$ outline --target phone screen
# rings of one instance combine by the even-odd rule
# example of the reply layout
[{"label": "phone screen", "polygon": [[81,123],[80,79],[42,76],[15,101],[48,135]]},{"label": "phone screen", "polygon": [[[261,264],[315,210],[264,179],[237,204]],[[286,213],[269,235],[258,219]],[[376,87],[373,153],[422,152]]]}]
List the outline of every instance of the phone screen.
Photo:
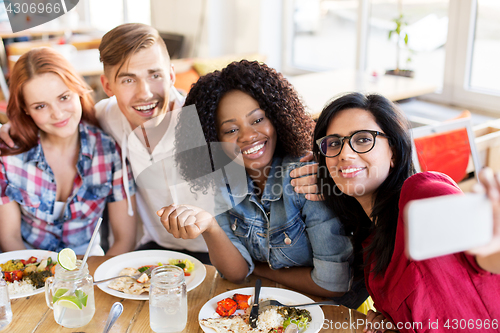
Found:
[{"label": "phone screen", "polygon": [[487,244],[491,240],[493,233],[493,216],[491,203],[485,194],[468,194],[462,195],[449,195],[410,201],[405,208],[405,230],[407,255],[413,260],[422,260],[467,250]]}]

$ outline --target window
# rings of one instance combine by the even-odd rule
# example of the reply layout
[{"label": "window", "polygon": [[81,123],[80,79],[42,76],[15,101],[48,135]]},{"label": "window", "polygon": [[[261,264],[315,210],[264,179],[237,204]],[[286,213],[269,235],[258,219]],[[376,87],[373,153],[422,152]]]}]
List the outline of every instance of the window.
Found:
[{"label": "window", "polygon": [[97,29],[104,31],[108,31],[117,26],[126,22],[135,22],[147,24],[151,24],[150,1],[140,0],[108,0],[104,1],[100,0],[86,0],[88,2],[90,17],[90,24]]},{"label": "window", "polygon": [[500,64],[499,60],[500,50],[500,22],[498,19],[500,16],[500,2],[493,0],[478,0],[472,55],[470,85],[470,89],[478,90],[495,94],[500,94]]},{"label": "window", "polygon": [[389,31],[395,28],[394,20],[402,12],[405,23],[404,34],[408,33],[408,46],[401,40],[399,58],[400,67],[414,70],[416,79],[433,83],[440,88],[437,93],[424,97],[430,100],[476,110],[480,109],[500,113],[500,62],[497,58],[500,53],[500,1],[495,0],[286,0],[284,10],[284,37],[283,70],[289,74],[298,74],[305,70],[314,71],[336,70],[343,68],[355,68],[381,74],[396,67],[396,41],[388,39]]},{"label": "window", "polygon": [[288,42],[292,45],[289,49],[291,54],[287,65],[295,68],[316,71],[320,71],[344,68],[355,68],[356,35],[358,0],[289,0],[291,22],[288,26]]},{"label": "window", "polygon": [[[447,40],[448,18],[448,0],[423,1],[393,0],[371,0],[368,30],[367,62],[366,67],[369,72],[377,71],[381,75],[387,70],[396,68],[397,60],[399,54],[399,69],[407,69],[414,70],[416,78],[431,82],[442,88],[444,75],[445,45]],[[392,34],[390,41],[388,37],[389,31],[395,29],[396,25],[394,21],[401,13],[402,19],[405,23],[402,27],[402,36],[408,34],[408,45],[404,45],[403,36],[398,43],[396,34]]]}]

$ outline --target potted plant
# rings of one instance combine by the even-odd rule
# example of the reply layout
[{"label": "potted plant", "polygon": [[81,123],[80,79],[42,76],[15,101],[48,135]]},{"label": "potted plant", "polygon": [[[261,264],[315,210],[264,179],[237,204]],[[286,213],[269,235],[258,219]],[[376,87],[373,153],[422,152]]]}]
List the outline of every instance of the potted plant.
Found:
[{"label": "potted plant", "polygon": [[406,62],[407,64],[411,62],[411,57],[412,51],[408,47],[408,34],[403,32],[403,28],[409,24],[404,20],[404,16],[405,15],[401,14],[396,18],[392,20],[396,25],[394,29],[389,31],[388,38],[390,40],[394,33],[397,36],[396,41],[396,68],[391,70],[387,70],[386,73],[388,75],[395,75],[409,77],[414,77],[414,71],[407,69],[400,69],[400,53],[401,49],[400,45],[403,41],[405,46],[409,53],[409,55]]}]

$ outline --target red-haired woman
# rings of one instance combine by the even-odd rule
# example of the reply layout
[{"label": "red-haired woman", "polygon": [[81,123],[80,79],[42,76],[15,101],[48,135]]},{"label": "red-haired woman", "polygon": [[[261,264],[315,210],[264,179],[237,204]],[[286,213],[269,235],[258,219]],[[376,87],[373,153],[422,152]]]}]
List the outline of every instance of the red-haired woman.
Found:
[{"label": "red-haired woman", "polygon": [[[10,82],[11,97],[7,109],[14,139],[18,145],[13,148],[0,146],[0,246],[3,251],[36,248],[57,251],[69,246],[78,254],[83,254],[89,242],[96,223],[108,201],[110,221],[115,241],[107,254],[114,255],[132,250],[135,245],[134,184],[123,180],[123,172],[128,169],[122,162],[119,148],[113,140],[98,128],[90,88],[63,57],[49,48],[34,49],[20,57],[13,70]],[[90,254],[104,254],[97,241]]]}]

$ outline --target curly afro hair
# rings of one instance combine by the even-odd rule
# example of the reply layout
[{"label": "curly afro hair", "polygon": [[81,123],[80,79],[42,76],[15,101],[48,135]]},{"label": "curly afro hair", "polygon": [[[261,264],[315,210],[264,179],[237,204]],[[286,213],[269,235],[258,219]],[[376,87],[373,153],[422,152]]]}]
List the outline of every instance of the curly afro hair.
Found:
[{"label": "curly afro hair", "polygon": [[[192,87],[185,101],[185,105],[195,105],[204,134],[207,143],[219,141],[216,129],[216,113],[220,101],[227,92],[234,90],[239,90],[249,95],[256,100],[268,119],[272,122],[277,134],[277,142],[275,155],[289,155],[299,157],[312,147],[312,135],[314,128],[314,121],[307,113],[297,93],[289,82],[284,78],[282,74],[262,63],[244,60],[230,64],[224,69],[210,73],[200,78]],[[176,155],[176,161],[180,168],[181,176],[192,183],[194,191],[205,188],[207,184],[196,183],[195,179],[214,171],[218,168],[213,165],[209,166],[193,165],[195,161],[199,160],[203,149],[195,150]],[[175,142],[176,147],[190,138],[191,133],[196,130],[195,125],[188,121],[182,121],[182,112],[176,127]]]}]

